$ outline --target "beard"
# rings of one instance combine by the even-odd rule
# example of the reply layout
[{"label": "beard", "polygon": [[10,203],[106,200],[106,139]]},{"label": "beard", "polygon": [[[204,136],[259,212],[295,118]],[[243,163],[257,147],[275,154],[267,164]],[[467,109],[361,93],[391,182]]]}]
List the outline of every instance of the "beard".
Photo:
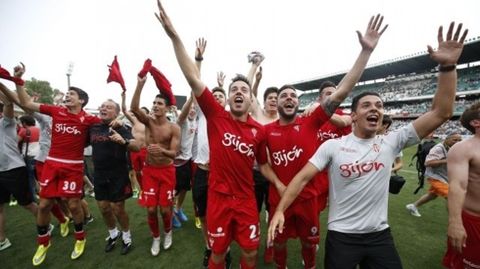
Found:
[{"label": "beard", "polygon": [[278,114],[279,112],[280,117],[286,120],[290,120],[294,119],[298,111],[298,107],[299,106],[295,107],[294,112],[290,114],[286,113],[283,107],[279,107],[278,110]]}]

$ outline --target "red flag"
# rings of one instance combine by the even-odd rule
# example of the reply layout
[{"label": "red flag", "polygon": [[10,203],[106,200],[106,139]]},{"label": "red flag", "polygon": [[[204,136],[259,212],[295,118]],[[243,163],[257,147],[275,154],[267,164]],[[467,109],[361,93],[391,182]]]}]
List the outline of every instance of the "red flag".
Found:
[{"label": "red flag", "polygon": [[109,75],[107,79],[107,83],[112,82],[116,82],[120,84],[124,92],[126,89],[125,84],[120,69],[117,59],[117,56],[115,56],[111,66],[107,66],[109,67]]},{"label": "red flag", "polygon": [[158,69],[153,66],[150,69],[150,73],[154,79],[158,89],[159,89],[162,94],[166,96],[169,100],[170,105],[176,105],[176,101],[172,91],[171,88],[171,84],[167,79]]},{"label": "red flag", "polygon": [[15,77],[11,76],[9,72],[5,69],[0,66],[0,78],[6,79],[11,81],[18,85],[22,86],[24,85],[24,81],[20,78]]},{"label": "red flag", "polygon": [[144,63],[144,65],[142,69],[138,74],[138,77],[143,78],[145,77],[151,68],[152,66],[152,61],[149,59],[147,59]]}]

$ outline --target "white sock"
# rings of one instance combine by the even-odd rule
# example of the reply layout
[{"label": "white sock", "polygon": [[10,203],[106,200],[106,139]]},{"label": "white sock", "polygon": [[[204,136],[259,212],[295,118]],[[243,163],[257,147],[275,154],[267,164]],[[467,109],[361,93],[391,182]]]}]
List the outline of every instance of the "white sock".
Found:
[{"label": "white sock", "polygon": [[110,238],[113,239],[117,237],[119,232],[119,231],[116,226],[115,228],[110,230],[109,228],[108,232],[109,231]]},{"label": "white sock", "polygon": [[122,234],[122,238],[125,244],[131,243],[132,242],[130,230],[126,231],[123,231]]}]

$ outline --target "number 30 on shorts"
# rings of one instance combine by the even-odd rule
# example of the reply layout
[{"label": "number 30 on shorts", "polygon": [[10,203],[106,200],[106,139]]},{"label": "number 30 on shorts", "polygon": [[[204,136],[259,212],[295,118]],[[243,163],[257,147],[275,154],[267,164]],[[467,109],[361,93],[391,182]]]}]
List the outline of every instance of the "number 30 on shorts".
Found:
[{"label": "number 30 on shorts", "polygon": [[70,181],[64,181],[63,184],[62,190],[67,191],[75,191],[76,189],[76,182]]}]

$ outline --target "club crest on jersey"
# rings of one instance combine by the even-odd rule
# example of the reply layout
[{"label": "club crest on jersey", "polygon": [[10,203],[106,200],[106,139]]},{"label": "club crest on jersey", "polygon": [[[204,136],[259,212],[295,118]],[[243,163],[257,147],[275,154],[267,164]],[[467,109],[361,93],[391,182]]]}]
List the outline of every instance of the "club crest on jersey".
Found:
[{"label": "club crest on jersey", "polygon": [[379,152],[380,150],[380,145],[379,145],[375,143],[374,145],[373,143],[373,147],[372,145],[374,152]]},{"label": "club crest on jersey", "polygon": [[241,137],[230,133],[224,133],[224,137],[222,141],[222,144],[227,147],[233,147],[234,151],[237,151],[249,157],[254,157],[254,155],[253,144],[248,144],[244,142],[241,142]]},{"label": "club crest on jersey", "polygon": [[292,128],[294,129],[298,132],[299,132],[300,126],[298,125],[296,125]]},{"label": "club crest on jersey", "polygon": [[251,131],[253,136],[256,137],[257,133],[257,129],[256,128],[252,128]]},{"label": "club crest on jersey", "polygon": [[79,118],[82,123],[84,122],[85,118],[86,117],[82,116]]}]

